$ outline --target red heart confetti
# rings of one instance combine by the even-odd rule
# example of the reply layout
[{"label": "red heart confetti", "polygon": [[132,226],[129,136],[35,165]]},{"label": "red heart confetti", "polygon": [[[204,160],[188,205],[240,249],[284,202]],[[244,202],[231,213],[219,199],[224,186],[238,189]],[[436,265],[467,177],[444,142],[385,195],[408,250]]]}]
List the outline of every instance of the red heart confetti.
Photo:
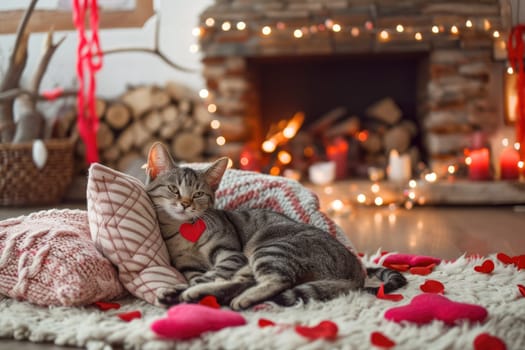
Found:
[{"label": "red heart confetti", "polygon": [[220,308],[220,306],[217,301],[216,297],[212,295],[207,295],[209,296],[206,296],[199,301],[199,304],[213,308],[218,309]]},{"label": "red heart confetti", "polygon": [[301,335],[312,340],[321,339],[333,340],[337,337],[338,331],[338,326],[334,322],[325,320],[320,322],[319,324],[313,327],[303,326],[296,326],[295,329],[296,332]]},{"label": "red heart confetti", "polygon": [[128,322],[132,321],[130,320],[141,318],[142,316],[141,312],[137,310],[129,312],[116,314],[122,320]]},{"label": "red heart confetti", "polygon": [[418,275],[422,275],[422,276],[430,274],[435,266],[437,265],[435,264],[434,263],[427,266],[419,266],[411,267],[409,271],[410,271],[411,274]]},{"label": "red heart confetti", "polygon": [[506,350],[506,344],[500,339],[487,333],[480,333],[474,340],[474,350]]},{"label": "red heart confetti", "polygon": [[525,269],[525,255],[518,255],[520,256],[515,256],[512,258],[514,264],[518,270]]},{"label": "red heart confetti", "polygon": [[376,297],[379,299],[394,301],[399,301],[403,299],[403,295],[399,294],[385,294],[384,291],[384,286],[385,285],[381,284],[377,292]]},{"label": "red heart confetti", "polygon": [[495,266],[492,260],[488,259],[489,260],[486,260],[480,265],[475,266],[474,269],[475,271],[488,274],[492,272],[493,271]]},{"label": "red heart confetti", "polygon": [[396,345],[396,343],[389,338],[382,334],[381,332],[376,331],[371,333],[371,337],[370,338],[371,342],[374,346],[386,348],[390,348]]},{"label": "red heart confetti", "polygon": [[102,311],[106,311],[112,309],[119,309],[121,305],[117,303],[107,302],[95,302],[93,305],[97,307],[98,309]]},{"label": "red heart confetti", "polygon": [[525,286],[520,284],[517,285],[520,292],[523,297],[525,297]]},{"label": "red heart confetti", "polygon": [[420,288],[423,292],[428,293],[444,294],[444,290],[445,288],[443,284],[439,281],[429,279],[431,280],[426,280],[421,286],[420,284]]},{"label": "red heart confetti", "polygon": [[261,329],[262,328],[270,326],[275,326],[276,324],[276,323],[272,321],[267,319],[262,318],[258,320],[258,325]]},{"label": "red heart confetti", "polygon": [[497,255],[497,259],[501,262],[508,265],[513,263],[513,258],[503,253],[498,253]]},{"label": "red heart confetti", "polygon": [[202,234],[206,229],[206,225],[204,221],[205,220],[199,219],[192,223],[184,223],[180,226],[179,231],[182,236],[187,240],[194,243],[197,242]]}]

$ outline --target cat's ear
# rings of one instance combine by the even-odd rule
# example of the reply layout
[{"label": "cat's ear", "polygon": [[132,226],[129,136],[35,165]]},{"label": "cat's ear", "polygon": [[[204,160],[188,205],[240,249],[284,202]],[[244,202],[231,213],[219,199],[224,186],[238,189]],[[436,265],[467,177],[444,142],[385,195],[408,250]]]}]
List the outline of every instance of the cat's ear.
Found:
[{"label": "cat's ear", "polygon": [[204,175],[207,182],[209,184],[213,191],[216,191],[219,186],[221,180],[223,175],[227,168],[229,161],[229,157],[222,157],[211,164],[208,168],[204,170]]},{"label": "cat's ear", "polygon": [[148,157],[147,168],[147,179],[146,184],[153,180],[158,176],[163,173],[174,168],[175,164],[168,150],[165,145],[159,142],[155,142],[151,147],[149,151]]}]

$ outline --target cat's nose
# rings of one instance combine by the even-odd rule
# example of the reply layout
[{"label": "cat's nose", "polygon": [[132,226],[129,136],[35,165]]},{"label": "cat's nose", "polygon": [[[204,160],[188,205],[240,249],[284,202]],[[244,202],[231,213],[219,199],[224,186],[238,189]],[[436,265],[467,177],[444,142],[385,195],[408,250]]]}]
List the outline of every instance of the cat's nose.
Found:
[{"label": "cat's nose", "polygon": [[184,209],[188,208],[191,205],[191,201],[192,200],[183,198],[181,201],[181,202],[180,202]]}]

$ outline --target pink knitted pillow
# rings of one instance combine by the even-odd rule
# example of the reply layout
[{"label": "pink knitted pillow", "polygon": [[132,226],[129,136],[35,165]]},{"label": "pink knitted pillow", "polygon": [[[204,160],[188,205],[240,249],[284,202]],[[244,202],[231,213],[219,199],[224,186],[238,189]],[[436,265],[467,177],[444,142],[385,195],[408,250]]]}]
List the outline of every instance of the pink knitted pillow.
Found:
[{"label": "pink knitted pillow", "polygon": [[10,297],[40,305],[52,305],[75,306],[90,304],[97,301],[112,299],[124,294],[124,289],[118,280],[115,268],[96,248],[90,237],[86,210],[50,210],[37,212],[26,216],[0,221],[0,293]]},{"label": "pink knitted pillow", "polygon": [[89,223],[92,238],[99,250],[118,267],[120,280],[130,293],[152,304],[157,304],[157,298],[166,290],[177,284],[185,283],[185,279],[175,268],[171,266],[168,252],[161,235],[155,212],[151,202],[145,191],[141,182],[135,178],[97,163],[90,165],[87,190],[87,200]]}]

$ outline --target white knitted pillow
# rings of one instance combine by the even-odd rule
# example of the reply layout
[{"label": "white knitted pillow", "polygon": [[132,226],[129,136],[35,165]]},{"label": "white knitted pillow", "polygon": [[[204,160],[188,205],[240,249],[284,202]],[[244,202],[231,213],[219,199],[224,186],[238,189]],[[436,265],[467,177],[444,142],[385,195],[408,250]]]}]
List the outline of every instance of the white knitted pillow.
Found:
[{"label": "white knitted pillow", "polygon": [[158,304],[157,297],[176,284],[185,283],[185,279],[175,268],[171,266],[168,252],[161,235],[156,215],[151,202],[145,191],[141,182],[135,178],[102,165],[97,163],[90,165],[87,190],[87,206],[91,236],[97,247],[106,257],[118,267],[119,279],[130,293],[152,304]]},{"label": "white knitted pillow", "polygon": [[10,297],[40,305],[54,305],[73,306],[86,305],[98,301],[113,299],[123,294],[124,290],[117,277],[115,267],[96,248],[90,237],[86,211],[76,210],[50,210],[33,213],[26,216],[0,221],[0,293]]}]

